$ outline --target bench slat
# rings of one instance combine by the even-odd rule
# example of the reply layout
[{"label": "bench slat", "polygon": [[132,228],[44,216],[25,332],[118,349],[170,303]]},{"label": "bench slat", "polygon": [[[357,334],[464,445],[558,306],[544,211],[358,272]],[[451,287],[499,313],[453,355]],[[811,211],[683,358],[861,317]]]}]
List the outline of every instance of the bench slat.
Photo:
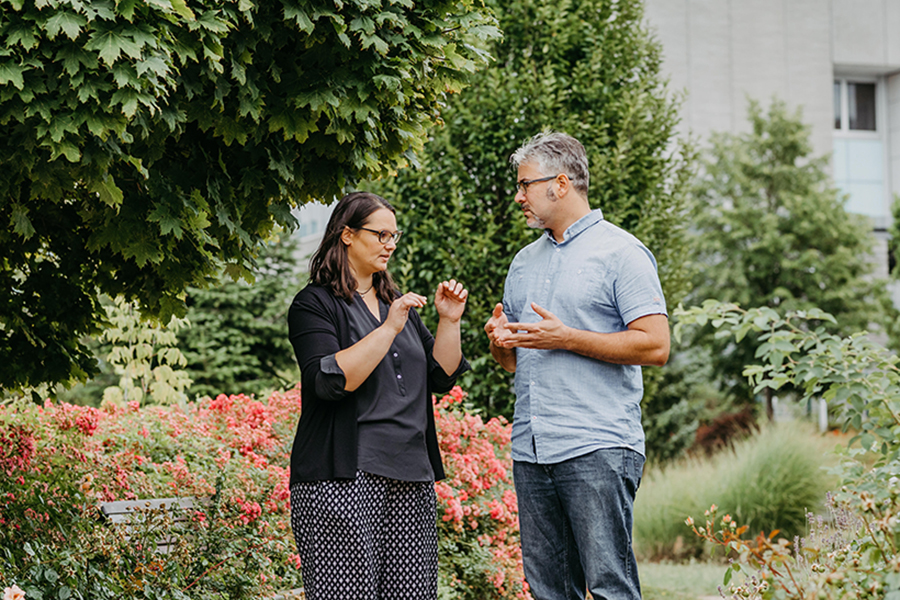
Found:
[{"label": "bench slat", "polygon": [[[179,511],[205,507],[210,501],[206,498],[182,497],[173,497],[171,498],[130,500],[101,503],[99,507],[104,516],[112,523],[125,525],[125,531],[126,537],[131,528],[127,526],[141,510],[163,510],[170,511],[177,508]],[[302,588],[277,593],[271,600],[302,600],[306,597]],[[156,551],[162,554],[168,553],[170,545],[174,543],[175,534],[159,540]],[[175,523],[185,521],[187,517],[182,515],[175,518]]]},{"label": "bench slat", "polygon": [[99,507],[106,517],[111,517],[118,515],[129,515],[133,514],[135,510],[156,510],[160,509],[171,510],[177,507],[182,510],[193,509],[197,504],[198,499],[190,497],[172,497],[174,498],[152,499],[118,501],[102,503]]}]

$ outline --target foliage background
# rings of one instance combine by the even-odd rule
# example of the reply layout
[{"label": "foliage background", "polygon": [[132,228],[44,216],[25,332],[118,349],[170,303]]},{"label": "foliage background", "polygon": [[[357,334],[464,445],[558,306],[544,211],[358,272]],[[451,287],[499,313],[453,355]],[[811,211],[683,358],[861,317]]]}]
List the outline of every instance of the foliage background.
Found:
[{"label": "foliage background", "polygon": [[[554,4],[531,0],[491,3],[505,36],[489,49],[497,60],[472,78],[469,88],[451,99],[442,113],[444,125],[434,130],[416,169],[406,169],[376,187],[398,208],[398,227],[406,232],[391,269],[401,288],[427,294],[444,278],[458,277],[472,293],[463,322],[463,348],[473,367],[463,382],[479,406],[491,414],[512,415],[511,378],[490,358],[483,325],[495,303],[502,299],[503,283],[509,265],[517,251],[539,235],[527,228],[518,206],[513,202],[515,174],[509,167],[509,155],[529,138],[546,128],[567,132],[585,144],[590,164],[590,204],[603,210],[606,218],[639,237],[655,253],[667,302],[674,307],[687,291],[689,278],[685,263],[688,187],[691,174],[692,148],[675,141],[678,102],[670,97],[660,71],[661,47],[642,24],[643,10],[640,0],[566,0]],[[647,368],[648,396],[652,396],[656,372]]]},{"label": "foliage background", "polygon": [[295,237],[283,234],[266,242],[261,248],[253,273],[254,282],[233,281],[221,276],[219,283],[208,288],[187,288],[187,316],[190,326],[178,332],[179,346],[188,361],[184,371],[194,381],[188,392],[193,396],[215,396],[226,391],[250,395],[265,395],[268,391],[290,388],[300,377],[293,351],[286,335],[286,315],[293,295],[301,288],[305,275],[298,275],[297,264],[298,243]]},{"label": "foliage background", "polygon": [[900,358],[862,333],[841,337],[828,332],[821,322],[834,323],[834,316],[815,308],[781,314],[768,307],[742,309],[734,304],[708,300],[701,306],[677,310],[676,339],[689,327],[711,323],[726,336],[739,340],[752,331],[760,334],[759,363],[747,366],[744,372],[757,392],[767,387],[776,391],[790,384],[802,391],[804,399],[818,396],[827,401],[852,437],[836,447],[839,464],[832,470],[839,480],[837,492],[830,497],[827,515],[811,516],[807,535],[792,542],[772,534],[746,539],[741,537],[747,528],[727,515],[720,520],[714,505],[704,521],[688,523],[700,538],[737,554],[724,579],[727,586],[733,572],[739,570],[749,575],[731,585],[732,598],[796,599],[895,598],[900,596],[900,560],[897,541],[900,530],[900,406],[896,392],[900,384]]},{"label": "foliage background", "polygon": [[478,46],[499,33],[484,6],[476,0],[366,1],[283,0],[275,2],[196,0],[124,1],[3,0],[0,12],[0,262],[0,385],[10,388],[83,379],[97,369],[82,337],[97,333],[103,321],[100,294],[139,302],[144,312],[168,323],[170,315],[184,316],[184,288],[204,285],[224,264],[232,277],[247,276],[258,246],[277,226],[291,227],[290,208],[313,199],[329,200],[358,180],[388,174],[424,143],[426,126],[437,119],[439,106],[488,57]]},{"label": "foliage background", "polygon": [[739,441],[711,456],[696,455],[661,466],[653,465],[647,468],[635,501],[634,518],[634,545],[636,555],[645,560],[671,560],[702,559],[709,550],[702,539],[692,535],[683,525],[688,516],[701,523],[705,512],[715,502],[722,514],[730,514],[735,521],[748,525],[752,534],[779,530],[781,536],[791,539],[806,534],[808,512],[819,512],[823,507],[826,493],[837,481],[824,470],[833,465],[838,461],[825,455],[838,440],[833,437],[821,437],[809,423],[777,423],[768,426],[752,437]]},{"label": "foliage background", "polygon": [[[873,278],[871,253],[874,241],[868,219],[845,211],[845,197],[834,187],[827,169],[829,156],[813,157],[809,126],[803,123],[800,109],[790,112],[783,101],[773,100],[767,109],[751,100],[748,112],[750,132],[741,134],[717,134],[712,137],[712,147],[704,158],[702,178],[698,181],[695,227],[698,266],[695,270],[694,287],[685,303],[698,304],[709,297],[751,307],[768,307],[781,313],[817,307],[835,316],[837,323],[827,324],[836,333],[845,334],[877,328],[897,316],[882,282]],[[720,386],[741,403],[753,400],[751,388],[742,374],[745,365],[752,364],[761,341],[753,332],[739,340],[715,339],[713,327],[706,326],[688,344],[705,348],[703,362],[708,361]]]}]

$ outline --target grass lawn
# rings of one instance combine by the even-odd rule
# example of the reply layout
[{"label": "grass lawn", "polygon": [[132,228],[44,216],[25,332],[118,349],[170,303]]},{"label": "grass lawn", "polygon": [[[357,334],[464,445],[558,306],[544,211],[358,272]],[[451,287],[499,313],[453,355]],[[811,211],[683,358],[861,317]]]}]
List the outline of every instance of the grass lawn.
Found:
[{"label": "grass lawn", "polygon": [[638,567],[644,600],[696,600],[703,597],[720,597],[717,588],[721,584],[727,567],[721,564],[699,562],[682,564],[664,563],[653,563],[643,562]]}]

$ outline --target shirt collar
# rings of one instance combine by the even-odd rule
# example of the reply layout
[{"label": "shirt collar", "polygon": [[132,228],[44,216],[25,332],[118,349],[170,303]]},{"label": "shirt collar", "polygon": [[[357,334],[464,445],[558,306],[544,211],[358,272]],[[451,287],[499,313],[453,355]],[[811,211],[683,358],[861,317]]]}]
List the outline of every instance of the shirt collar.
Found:
[{"label": "shirt collar", "polygon": [[545,236],[555,245],[559,245],[569,241],[584,231],[603,220],[602,210],[598,208],[592,211],[569,226],[564,233],[564,237],[563,242],[557,242],[554,237],[551,230],[545,228]]}]

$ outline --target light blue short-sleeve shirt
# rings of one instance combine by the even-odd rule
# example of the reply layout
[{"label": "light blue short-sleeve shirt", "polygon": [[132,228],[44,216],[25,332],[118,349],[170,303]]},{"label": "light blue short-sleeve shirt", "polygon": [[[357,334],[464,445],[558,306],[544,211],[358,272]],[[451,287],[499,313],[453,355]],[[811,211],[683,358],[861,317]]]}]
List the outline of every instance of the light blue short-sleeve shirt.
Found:
[{"label": "light blue short-sleeve shirt", "polygon": [[[643,316],[667,313],[654,256],[637,238],[604,220],[600,210],[595,210],[570,226],[559,244],[548,232],[516,254],[507,276],[504,294],[504,310],[510,322],[536,322],[542,319],[531,307],[532,302],[552,312],[569,327],[603,333],[623,332],[629,323]],[[640,405],[643,389],[640,366],[612,364],[566,351],[517,348],[515,382],[516,402],[512,436],[512,454],[515,461],[550,464],[574,458],[602,448],[628,447],[644,455],[644,439]]]}]

